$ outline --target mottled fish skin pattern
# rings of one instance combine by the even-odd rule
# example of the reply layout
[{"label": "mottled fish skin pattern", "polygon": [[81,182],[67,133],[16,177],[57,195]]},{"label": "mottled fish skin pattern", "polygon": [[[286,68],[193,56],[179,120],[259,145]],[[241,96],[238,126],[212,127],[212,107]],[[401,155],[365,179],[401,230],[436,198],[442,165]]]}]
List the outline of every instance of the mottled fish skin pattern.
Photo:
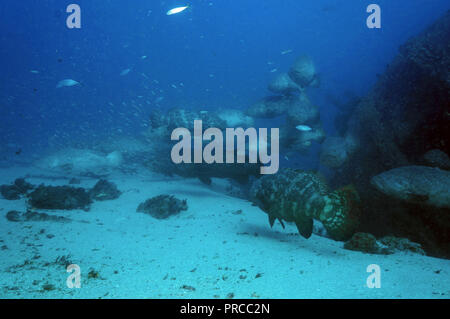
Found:
[{"label": "mottled fish skin pattern", "polygon": [[323,180],[314,173],[291,169],[283,169],[278,174],[263,176],[253,184],[250,192],[251,200],[259,206],[269,217],[269,222],[272,227],[275,220],[291,222],[295,223],[300,234],[307,239],[311,236],[313,228],[313,219],[321,221],[331,237],[336,240],[344,240],[352,235],[356,228],[359,214],[358,204],[358,198],[355,190],[348,187],[332,192]]}]

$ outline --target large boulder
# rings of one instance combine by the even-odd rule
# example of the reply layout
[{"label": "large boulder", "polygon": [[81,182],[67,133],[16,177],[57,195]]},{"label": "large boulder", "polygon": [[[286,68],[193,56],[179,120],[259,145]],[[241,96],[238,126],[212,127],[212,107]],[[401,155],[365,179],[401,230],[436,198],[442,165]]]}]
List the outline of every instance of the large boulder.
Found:
[{"label": "large boulder", "polygon": [[217,112],[217,116],[222,120],[225,121],[226,124],[225,124],[227,128],[234,128],[241,127],[245,128],[252,127],[254,124],[254,119],[251,117],[247,115],[242,111],[237,109],[224,109],[226,110],[221,110]]},{"label": "large boulder", "polygon": [[24,195],[28,192],[34,188],[34,186],[28,183],[22,178],[17,178],[12,185],[1,185],[0,188],[0,193],[4,199],[11,200],[16,200],[20,199],[22,195]]},{"label": "large boulder", "polygon": [[249,107],[246,111],[246,115],[256,118],[274,118],[282,115],[286,113],[291,104],[291,100],[289,96],[272,96],[261,99]]},{"label": "large boulder", "polygon": [[[421,244],[429,255],[450,257],[450,216],[448,208],[439,208],[434,205],[433,194],[419,193],[415,196],[402,193],[394,196],[386,195],[370,185],[373,176],[399,167],[420,165],[441,166],[442,152],[438,160],[435,152],[424,157],[427,152],[437,149],[448,155],[450,151],[450,103],[450,80],[450,11],[447,11],[440,19],[401,46],[398,54],[378,78],[377,82],[367,95],[359,99],[349,116],[341,117],[340,130],[341,136],[352,136],[358,139],[358,147],[336,171],[330,183],[334,187],[349,184],[355,185],[361,197],[364,212],[359,231],[371,233],[378,237],[389,235],[407,238]],[[388,192],[396,193],[395,188]]]},{"label": "large boulder", "polygon": [[332,168],[338,168],[343,165],[352,154],[357,146],[355,139],[350,136],[344,137],[327,137],[322,144],[321,148],[320,159],[321,163],[326,166]]},{"label": "large boulder", "polygon": [[302,88],[293,81],[287,73],[281,73],[275,77],[270,83],[268,87],[268,89],[274,93],[279,94],[289,94],[294,92],[298,92],[302,90]]},{"label": "large boulder", "polygon": [[450,208],[450,172],[438,168],[434,168],[423,166],[407,166],[403,167],[397,168],[385,172],[373,177],[371,181],[373,185],[380,191],[389,196],[408,202],[428,205],[440,208]]},{"label": "large boulder", "polygon": [[311,125],[316,123],[320,120],[320,116],[319,111],[317,106],[313,105],[305,93],[301,93],[301,94],[291,97],[289,107],[287,111],[287,123],[294,127],[301,124],[306,124]]},{"label": "large boulder", "polygon": [[71,210],[78,209],[89,210],[92,200],[87,191],[83,188],[78,188],[67,186],[51,186],[39,185],[34,191],[27,195],[29,199],[28,203],[31,207],[39,209]]},{"label": "large boulder", "polygon": [[299,56],[292,66],[289,72],[290,78],[298,85],[303,88],[310,86],[319,86],[319,81],[314,64],[311,58],[307,55]]}]

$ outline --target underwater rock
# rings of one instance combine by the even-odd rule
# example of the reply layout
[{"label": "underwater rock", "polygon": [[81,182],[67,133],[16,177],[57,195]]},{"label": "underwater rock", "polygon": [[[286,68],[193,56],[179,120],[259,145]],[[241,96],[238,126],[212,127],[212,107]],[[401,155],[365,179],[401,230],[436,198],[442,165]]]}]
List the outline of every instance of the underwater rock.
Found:
[{"label": "underwater rock", "polygon": [[243,111],[235,109],[226,109],[224,110],[218,111],[217,116],[226,123],[226,127],[231,128],[243,127],[244,128],[252,127],[254,125],[254,121],[253,118],[245,114]]},{"label": "underwater rock", "polygon": [[5,199],[10,200],[16,200],[20,199],[21,196],[26,194],[26,193],[34,188],[33,184],[28,183],[22,178],[17,178],[12,185],[1,185],[0,188],[0,193]]},{"label": "underwater rock", "polygon": [[116,184],[103,179],[100,179],[95,185],[89,192],[91,199],[99,201],[116,199],[120,197],[121,193],[117,188]]},{"label": "underwater rock", "polygon": [[9,211],[6,215],[6,217],[9,221],[16,222],[22,221],[22,213],[17,211]]},{"label": "underwater rock", "polygon": [[331,168],[337,168],[344,164],[348,157],[347,146],[344,138],[340,137],[327,137],[322,145],[320,156],[320,162],[324,165]]},{"label": "underwater rock", "polygon": [[313,142],[322,143],[325,138],[325,133],[323,129],[320,124],[313,127],[307,131],[300,131],[295,127],[285,126],[280,128],[280,146],[283,151],[287,153],[292,152],[299,152],[303,154],[307,153],[308,149],[309,149]]},{"label": "underwater rock", "polygon": [[72,220],[70,219],[62,216],[58,216],[50,215],[45,213],[41,213],[29,211],[23,213],[16,211],[10,211],[6,214],[6,218],[10,221],[13,222],[36,221],[41,221],[64,222],[69,222]]},{"label": "underwater rock", "polygon": [[106,155],[101,153],[85,149],[76,149],[68,148],[60,151],[52,155],[39,160],[36,164],[37,167],[53,171],[62,172],[66,174],[71,174],[89,176],[100,176],[109,174],[113,170],[121,165],[123,161],[123,158],[121,153],[117,151],[112,152]]},{"label": "underwater rock", "polygon": [[347,184],[355,185],[361,198],[364,213],[361,220],[361,229],[379,236],[390,234],[400,237],[407,237],[421,244],[429,255],[450,258],[450,216],[448,208],[438,208],[431,206],[414,204],[385,195],[374,187],[370,187],[370,182],[373,176],[398,167],[417,165],[430,165],[424,163],[424,154],[430,150],[438,149],[450,156],[449,130],[450,126],[450,95],[450,12],[449,10],[422,32],[408,40],[400,49],[398,54],[387,66],[384,73],[379,75],[376,83],[366,96],[354,100],[338,126],[340,136],[351,136],[357,140],[357,146],[344,164],[335,171],[330,183],[334,187]]},{"label": "underwater rock", "polygon": [[50,209],[67,210],[78,209],[89,210],[89,206],[92,201],[87,191],[82,188],[76,188],[68,186],[49,186],[39,185],[34,191],[27,195],[29,199],[28,203],[32,207],[40,209]]},{"label": "underwater rock", "polygon": [[279,170],[277,175],[266,175],[254,182],[250,191],[250,199],[268,214],[271,227],[277,218],[284,227],[283,220],[295,223],[300,234],[307,239],[311,236],[313,228],[313,219],[321,221],[329,236],[336,240],[344,240],[350,237],[357,227],[359,216],[359,196],[353,188],[347,187],[331,192],[324,181],[313,173],[290,169]]},{"label": "underwater rock", "polygon": [[274,93],[279,94],[287,95],[293,92],[298,92],[302,90],[290,77],[287,73],[281,73],[269,83],[268,89]]},{"label": "underwater rock", "polygon": [[450,10],[447,10],[444,15],[435,22],[423,32],[409,40],[405,44],[401,46],[399,50],[402,56],[406,58],[410,62],[423,70],[426,75],[434,77],[437,81],[436,82],[444,81],[448,87],[450,84],[450,48],[449,44],[450,34]]},{"label": "underwater rock", "polygon": [[359,232],[352,235],[354,236],[344,244],[344,248],[350,250],[359,251],[364,253],[373,254],[382,254],[387,255],[393,253],[393,250],[386,246],[378,242],[376,238],[372,234]]},{"label": "underwater rock", "polygon": [[148,214],[155,218],[160,219],[164,219],[177,214],[188,209],[187,200],[180,200],[176,198],[172,195],[160,195],[149,199],[139,205],[136,212],[140,212]]},{"label": "underwater rock", "polygon": [[292,126],[296,126],[302,124],[313,124],[318,123],[320,119],[320,115],[317,106],[313,105],[305,93],[304,93],[286,98],[289,102],[289,106],[287,112],[287,123]]},{"label": "underwater rock", "polygon": [[450,208],[450,172],[436,168],[424,166],[404,166],[387,171],[373,177],[371,181],[373,186],[383,193],[389,196],[412,203],[423,204],[433,206],[439,208]]},{"label": "underwater rock", "polygon": [[282,115],[286,113],[289,108],[291,104],[291,96],[271,96],[263,99],[257,102],[251,106],[246,110],[246,115],[256,118],[274,118]]},{"label": "underwater rock", "polygon": [[290,78],[298,85],[303,88],[310,86],[319,86],[319,81],[314,64],[311,58],[307,55],[299,56],[292,66],[289,72]]},{"label": "underwater rock", "polygon": [[320,156],[320,160],[322,164],[328,167],[333,168],[338,168],[343,165],[355,150],[357,146],[355,140],[348,136],[344,138],[342,137],[327,137],[322,144]]},{"label": "underwater rock", "polygon": [[445,153],[438,149],[433,149],[424,154],[424,159],[425,161],[429,166],[436,167],[447,170],[450,170],[450,160],[449,156]]}]

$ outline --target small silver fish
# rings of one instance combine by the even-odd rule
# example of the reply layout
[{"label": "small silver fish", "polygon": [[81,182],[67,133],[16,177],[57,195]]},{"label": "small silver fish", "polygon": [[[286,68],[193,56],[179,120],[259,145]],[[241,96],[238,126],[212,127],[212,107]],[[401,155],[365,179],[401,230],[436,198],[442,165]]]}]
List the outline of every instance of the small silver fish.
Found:
[{"label": "small silver fish", "polygon": [[183,11],[189,7],[190,6],[181,6],[183,7],[178,7],[171,9],[167,11],[166,15],[170,16],[171,15],[179,13]]},{"label": "small silver fish", "polygon": [[128,73],[132,70],[128,68],[128,69],[123,70],[120,74],[120,76],[124,76],[128,74]]},{"label": "small silver fish", "polygon": [[59,81],[56,86],[56,88],[67,87],[75,86],[76,85],[80,85],[80,83],[74,80],[70,79],[65,79],[60,81]]},{"label": "small silver fish", "polygon": [[309,126],[305,125],[300,125],[296,126],[296,129],[300,131],[307,132],[305,131],[310,131],[313,129]]}]

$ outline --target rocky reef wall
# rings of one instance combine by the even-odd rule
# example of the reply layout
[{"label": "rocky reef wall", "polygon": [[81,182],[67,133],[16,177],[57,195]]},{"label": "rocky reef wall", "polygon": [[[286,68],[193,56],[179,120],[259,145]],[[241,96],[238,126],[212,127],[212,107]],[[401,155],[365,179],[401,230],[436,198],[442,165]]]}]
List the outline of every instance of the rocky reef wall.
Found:
[{"label": "rocky reef wall", "polygon": [[[322,156],[326,162],[335,153],[344,154],[334,161],[336,173],[332,182],[333,188],[348,184],[354,184],[362,199],[363,211],[360,227],[362,231],[370,232],[378,236],[391,235],[407,237],[422,244],[429,255],[450,257],[450,210],[400,199],[382,193],[371,184],[371,179],[378,174],[395,168],[412,165],[436,166],[446,169],[447,164],[431,163],[434,159],[447,161],[450,151],[450,11],[420,34],[412,38],[399,48],[399,53],[378,80],[375,86],[367,96],[361,99],[346,122],[338,125],[347,127],[345,134],[339,139],[355,141],[350,150],[345,149],[347,143],[342,143],[344,150],[340,153],[332,148],[324,149]],[[441,196],[450,196],[449,192]]]}]

